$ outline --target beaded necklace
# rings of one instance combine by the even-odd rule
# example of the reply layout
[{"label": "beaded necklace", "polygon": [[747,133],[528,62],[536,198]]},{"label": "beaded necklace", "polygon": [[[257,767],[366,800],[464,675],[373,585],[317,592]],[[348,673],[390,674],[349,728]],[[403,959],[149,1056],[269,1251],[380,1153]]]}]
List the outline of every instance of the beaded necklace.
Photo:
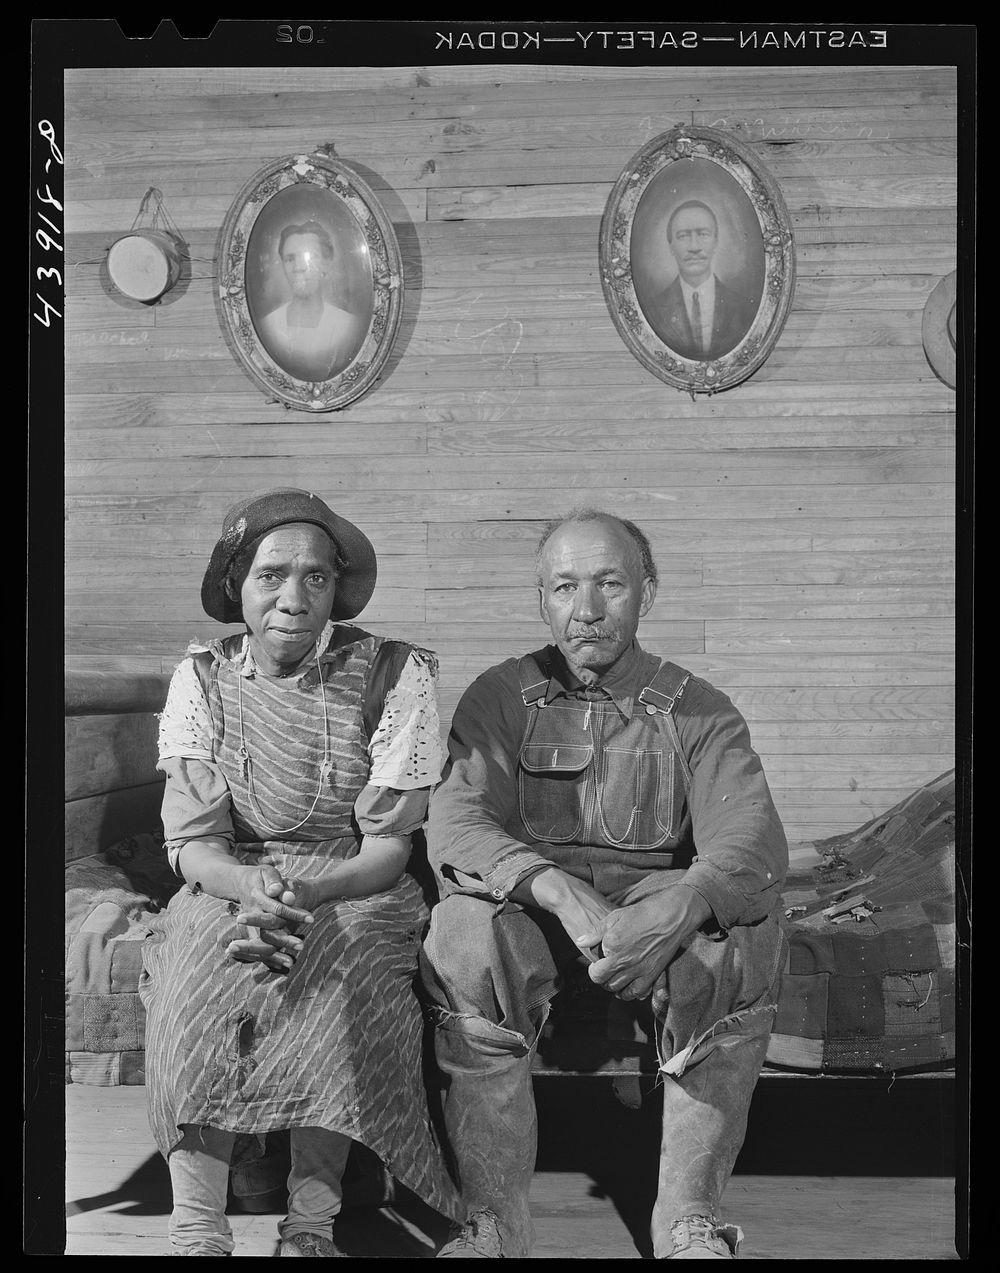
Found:
[{"label": "beaded necklace", "polygon": [[289,827],[281,828],[271,825],[263,816],[256,793],[253,775],[253,761],[246,744],[244,732],[243,703],[243,677],[242,673],[237,675],[240,740],[240,746],[237,753],[242,763],[243,777],[246,782],[249,801],[260,825],[274,834],[283,836],[302,827],[315,810],[322,792],[325,779],[332,769],[330,751],[329,722],[324,680],[319,660],[325,633],[321,633],[317,641],[314,655],[321,689],[323,712],[323,729],[324,749],[319,768],[319,779],[316,794],[306,815],[297,823]]}]

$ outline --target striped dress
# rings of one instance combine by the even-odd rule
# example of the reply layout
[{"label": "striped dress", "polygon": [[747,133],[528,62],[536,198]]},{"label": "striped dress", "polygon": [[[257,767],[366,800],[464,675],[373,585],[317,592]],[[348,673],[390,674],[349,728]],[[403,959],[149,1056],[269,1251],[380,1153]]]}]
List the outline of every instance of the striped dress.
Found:
[{"label": "striped dress", "polygon": [[[429,1121],[421,1063],[422,1018],[414,990],[418,951],[428,913],[418,884],[406,873],[392,889],[374,896],[326,903],[318,909],[292,971],[283,974],[226,957],[226,945],[248,933],[236,920],[237,905],[185,887],[171,901],[161,938],[146,943],[141,993],[147,1010],[147,1089],[151,1129],[164,1156],[179,1141],[184,1123],[259,1135],[293,1127],[321,1127],[345,1134],[374,1150],[396,1179],[442,1213],[455,1215],[456,1198]],[[329,649],[321,659],[333,768],[306,823],[286,836],[266,828],[293,827],[313,804],[323,752],[324,712],[317,666],[298,678],[274,679],[248,672],[237,656],[242,637],[212,643],[213,658],[203,660],[204,700],[191,709],[212,722],[212,759],[190,757],[179,778],[160,760],[170,780],[197,788],[183,797],[197,805],[200,791],[206,791],[204,824],[189,816],[186,838],[227,832],[236,856],[249,865],[266,853],[281,874],[307,879],[319,877],[333,860],[351,858],[359,849],[355,804],[368,787],[370,760],[362,713],[364,685],[381,639],[351,628],[359,639]],[[239,750],[243,743],[253,759],[253,802]],[[169,847],[172,833],[165,799],[164,820]],[[402,833],[390,820],[380,833]]]}]

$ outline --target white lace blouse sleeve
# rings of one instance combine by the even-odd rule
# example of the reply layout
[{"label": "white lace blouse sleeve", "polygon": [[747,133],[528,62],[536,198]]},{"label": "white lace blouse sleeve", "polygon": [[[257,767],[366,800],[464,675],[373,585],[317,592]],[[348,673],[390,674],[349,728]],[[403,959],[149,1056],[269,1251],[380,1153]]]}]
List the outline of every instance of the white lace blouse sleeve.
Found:
[{"label": "white lace blouse sleeve", "polygon": [[403,791],[432,786],[439,780],[445,757],[441,736],[433,672],[416,654],[410,653],[396,684],[387,694],[382,715],[369,746],[371,765],[369,784]]},{"label": "white lace blouse sleeve", "polygon": [[192,659],[187,657],[177,667],[171,680],[164,709],[160,716],[158,746],[160,760],[178,757],[210,761],[214,759],[212,721],[208,705]]}]

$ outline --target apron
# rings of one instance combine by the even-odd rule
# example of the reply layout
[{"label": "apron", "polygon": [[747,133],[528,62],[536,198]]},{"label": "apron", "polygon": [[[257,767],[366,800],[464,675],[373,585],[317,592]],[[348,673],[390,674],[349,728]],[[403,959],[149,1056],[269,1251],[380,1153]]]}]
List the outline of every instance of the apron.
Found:
[{"label": "apron", "polygon": [[[422,1015],[414,991],[417,957],[427,910],[418,884],[406,873],[392,889],[375,896],[328,903],[320,908],[292,970],[284,975],[226,958],[225,945],[248,932],[235,922],[236,904],[184,888],[171,900],[162,936],[146,944],[140,992],[147,1010],[147,1085],[151,1128],[164,1156],[180,1140],[182,1124],[207,1125],[250,1135],[304,1126],[335,1130],[370,1147],[395,1178],[440,1212],[454,1214],[454,1193],[429,1122],[421,1063]],[[215,728],[215,758],[231,789],[236,856],[249,864],[266,852],[279,870],[315,879],[335,860],[353,857],[360,845],[352,819],[354,803],[367,781],[369,760],[362,716],[364,686],[381,639],[362,633],[361,639],[321,657],[332,765],[307,823],[284,836],[262,825],[260,815],[273,828],[291,827],[303,817],[315,798],[323,748],[324,716],[319,681],[314,670],[296,681],[244,676],[225,658],[201,669]],[[250,799],[241,746],[252,755],[255,804]]]}]

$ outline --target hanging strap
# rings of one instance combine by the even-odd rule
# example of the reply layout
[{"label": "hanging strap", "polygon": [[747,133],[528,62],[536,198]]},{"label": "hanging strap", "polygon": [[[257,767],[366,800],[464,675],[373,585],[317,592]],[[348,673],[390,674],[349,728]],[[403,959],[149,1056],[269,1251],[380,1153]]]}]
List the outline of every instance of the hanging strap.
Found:
[{"label": "hanging strap", "polygon": [[129,232],[143,228],[144,219],[149,218],[149,229],[163,231],[182,243],[184,237],[166,209],[162,193],[158,188],[151,186],[145,192]]}]

